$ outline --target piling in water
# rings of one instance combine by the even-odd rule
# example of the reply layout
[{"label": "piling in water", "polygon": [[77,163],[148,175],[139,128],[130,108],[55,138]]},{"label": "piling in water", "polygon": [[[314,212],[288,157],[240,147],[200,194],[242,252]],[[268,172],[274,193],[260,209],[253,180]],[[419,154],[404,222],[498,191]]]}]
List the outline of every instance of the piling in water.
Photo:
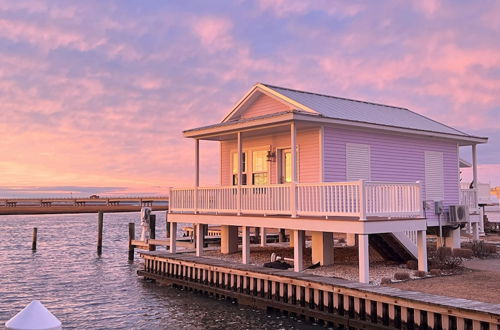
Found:
[{"label": "piling in water", "polygon": [[[150,217],[150,239],[155,239],[156,237],[156,215],[151,214]],[[150,245],[149,248],[150,251],[154,251],[156,250],[156,246],[154,245]]]},{"label": "piling in water", "polygon": [[97,251],[98,255],[101,255],[102,253],[102,248],[103,230],[103,213],[104,212],[100,211],[98,213],[98,232],[97,247]]},{"label": "piling in water", "polygon": [[133,240],[135,240],[135,223],[131,222],[130,224],[129,222],[129,253],[128,260],[134,261],[134,246],[132,243]]},{"label": "piling in water", "polygon": [[32,250],[35,251],[36,251],[37,247],[37,227],[35,227],[33,228],[32,243]]}]

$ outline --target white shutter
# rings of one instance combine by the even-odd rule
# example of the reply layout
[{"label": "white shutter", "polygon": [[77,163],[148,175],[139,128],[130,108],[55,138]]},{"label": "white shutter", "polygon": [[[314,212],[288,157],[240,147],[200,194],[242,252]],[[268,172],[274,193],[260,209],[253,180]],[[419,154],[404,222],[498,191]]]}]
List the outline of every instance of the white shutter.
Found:
[{"label": "white shutter", "polygon": [[443,152],[425,151],[425,180],[426,196],[426,200],[440,201],[444,200],[444,180],[443,157]]},{"label": "white shutter", "polygon": [[371,176],[371,168],[370,145],[366,144],[346,143],[346,176],[347,181],[353,181],[362,179],[366,180],[370,180]]}]

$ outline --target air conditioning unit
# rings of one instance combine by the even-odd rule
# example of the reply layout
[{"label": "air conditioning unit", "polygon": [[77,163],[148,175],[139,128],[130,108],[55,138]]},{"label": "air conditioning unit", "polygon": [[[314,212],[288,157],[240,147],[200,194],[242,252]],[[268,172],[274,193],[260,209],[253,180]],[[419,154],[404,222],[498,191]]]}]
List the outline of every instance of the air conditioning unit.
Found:
[{"label": "air conditioning unit", "polygon": [[449,210],[449,219],[450,223],[461,223],[468,222],[469,218],[469,213],[468,208],[464,205],[450,205]]}]

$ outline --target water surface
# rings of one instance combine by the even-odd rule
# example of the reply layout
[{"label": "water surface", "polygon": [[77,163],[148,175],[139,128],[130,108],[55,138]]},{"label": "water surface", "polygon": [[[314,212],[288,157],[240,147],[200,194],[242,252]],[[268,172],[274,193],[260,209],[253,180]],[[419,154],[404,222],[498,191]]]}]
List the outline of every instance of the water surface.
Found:
[{"label": "water surface", "polygon": [[[101,257],[96,254],[97,214],[57,215],[32,215],[0,216],[0,327],[33,299],[38,299],[61,320],[65,329],[253,329],[311,329],[319,327],[291,319],[268,314],[264,311],[256,310],[234,304],[147,282],[135,275],[141,264],[138,258],[132,263],[127,262],[128,222],[136,222],[136,233],[139,234],[139,213],[116,213],[104,215],[103,253]],[[165,212],[155,212],[157,216],[157,237],[165,237]],[[36,252],[31,251],[32,227],[38,227],[38,248]]]}]

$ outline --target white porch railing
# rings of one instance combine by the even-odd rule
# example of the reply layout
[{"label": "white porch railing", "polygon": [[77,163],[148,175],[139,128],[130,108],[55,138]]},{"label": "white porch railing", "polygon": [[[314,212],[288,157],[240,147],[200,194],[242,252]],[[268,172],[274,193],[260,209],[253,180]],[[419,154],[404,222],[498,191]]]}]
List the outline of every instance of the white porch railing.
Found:
[{"label": "white porch railing", "polygon": [[170,192],[170,212],[195,212],[251,214],[270,215],[275,214],[321,216],[340,216],[357,217],[363,221],[368,217],[411,217],[423,217],[419,182],[370,182],[361,180],[352,182],[339,182],[308,184],[294,184],[243,186],[239,189],[235,186],[184,188],[172,188]]},{"label": "white porch railing", "polygon": [[460,204],[468,207],[469,211],[474,211],[478,209],[477,200],[477,191],[474,189],[470,189],[466,188],[468,189],[461,189],[460,192]]}]

